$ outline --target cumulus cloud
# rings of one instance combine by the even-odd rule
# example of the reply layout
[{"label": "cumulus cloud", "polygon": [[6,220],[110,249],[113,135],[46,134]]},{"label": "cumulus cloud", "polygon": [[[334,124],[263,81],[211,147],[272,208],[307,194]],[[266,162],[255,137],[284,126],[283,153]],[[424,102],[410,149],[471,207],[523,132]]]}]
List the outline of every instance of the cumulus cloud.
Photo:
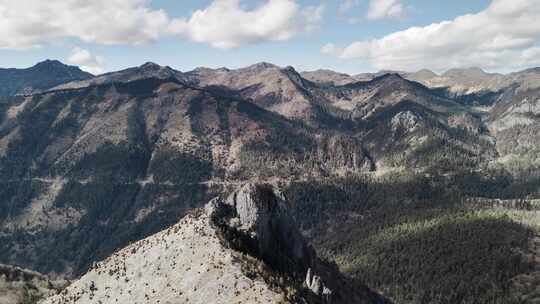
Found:
[{"label": "cumulus cloud", "polygon": [[366,17],[370,20],[375,20],[392,17],[399,17],[403,14],[403,9],[402,5],[399,0],[370,0],[368,11]]},{"label": "cumulus cloud", "polygon": [[42,46],[60,39],[75,38],[83,41],[108,45],[119,44],[140,44],[156,40],[166,28],[169,22],[167,14],[162,10],[153,10],[148,7],[150,0],[48,0],[0,0],[0,48],[9,49],[22,49]]},{"label": "cumulus cloud", "polygon": [[102,74],[104,71],[103,64],[104,66],[104,61],[103,57],[94,55],[87,50],[77,47],[72,50],[70,57],[68,57],[67,62],[71,64],[78,65],[82,70],[86,71],[95,75]]},{"label": "cumulus cloud", "polygon": [[318,6],[300,6],[297,0],[262,0],[260,5],[250,10],[244,8],[246,0],[214,0],[208,7],[196,11],[188,18],[171,19],[164,10],[151,9],[150,4],[152,0],[22,0],[0,0],[0,49],[26,49],[44,46],[68,39],[77,39],[83,42],[110,45],[142,44],[154,41],[166,34],[178,34],[193,41],[207,43],[218,48],[231,48],[263,41],[280,41],[287,40],[299,33],[312,31],[318,28],[322,20],[325,8],[322,4]]},{"label": "cumulus cloud", "polygon": [[493,0],[485,10],[475,14],[469,14],[458,17],[453,20],[436,23],[423,27],[414,27],[401,31],[393,33],[379,39],[356,41],[343,48],[326,46],[322,51],[327,53],[331,53],[343,59],[363,59],[371,63],[375,68],[388,69],[417,70],[426,67],[438,70],[442,70],[457,67],[477,66],[488,69],[509,68],[518,68],[540,64],[540,7],[537,0]]},{"label": "cumulus cloud", "polygon": [[321,21],[324,10],[324,5],[301,8],[295,0],[268,0],[252,10],[246,10],[241,5],[242,0],[214,0],[207,8],[195,11],[189,19],[177,19],[172,22],[169,28],[170,32],[178,34],[195,42],[206,43],[217,48],[233,48],[248,44],[252,44],[264,41],[283,41],[291,38],[298,33],[315,29]]}]

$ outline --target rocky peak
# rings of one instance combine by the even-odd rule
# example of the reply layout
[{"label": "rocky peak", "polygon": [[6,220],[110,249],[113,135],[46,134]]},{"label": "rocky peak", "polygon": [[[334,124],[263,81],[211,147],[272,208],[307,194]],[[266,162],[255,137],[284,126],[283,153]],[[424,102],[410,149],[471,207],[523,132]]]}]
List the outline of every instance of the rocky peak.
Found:
[{"label": "rocky peak", "polygon": [[305,290],[303,295],[308,299],[308,303],[384,303],[383,299],[362,286],[353,286],[339,271],[335,265],[321,260],[316,255],[313,249],[309,247],[297,227],[289,211],[289,206],[284,196],[276,187],[266,184],[247,183],[224,199],[218,198],[211,201],[206,208],[207,212],[211,214],[211,220],[221,233],[225,240],[235,249],[261,260],[272,269],[289,277]]},{"label": "rocky peak", "polygon": [[295,273],[307,271],[311,258],[311,253],[296,226],[294,220],[289,213],[289,208],[284,197],[280,192],[269,185],[260,185],[248,183],[222,201],[216,199],[212,205],[221,212],[217,212],[216,222],[229,231],[234,231],[234,236],[240,236],[241,243],[235,243],[241,249],[260,257],[273,267],[286,271]]}]

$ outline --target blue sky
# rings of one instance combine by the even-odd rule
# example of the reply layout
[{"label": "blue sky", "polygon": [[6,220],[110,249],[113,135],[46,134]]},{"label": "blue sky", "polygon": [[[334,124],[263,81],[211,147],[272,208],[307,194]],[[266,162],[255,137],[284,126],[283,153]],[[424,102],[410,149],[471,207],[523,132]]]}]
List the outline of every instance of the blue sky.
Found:
[{"label": "blue sky", "polygon": [[[458,0],[454,1],[414,0],[372,0],[372,2],[384,1],[398,9],[389,14],[372,18],[368,15],[372,5],[369,0],[350,0],[349,7],[346,11],[340,10],[346,0],[323,1],[317,0],[212,0],[124,0],[126,10],[143,8],[150,12],[161,11],[168,19],[158,25],[139,20],[135,17],[132,23],[140,29],[147,26],[157,33],[156,37],[148,38],[144,32],[140,41],[123,41],[122,35],[137,35],[138,29],[126,29],[113,38],[107,37],[101,38],[99,32],[89,38],[84,35],[85,28],[81,25],[81,32],[69,30],[71,23],[81,16],[57,16],[63,23],[23,39],[20,43],[2,42],[1,36],[18,31],[25,33],[19,24],[3,21],[11,31],[5,34],[0,30],[0,67],[28,67],[39,61],[50,58],[81,65],[92,71],[111,71],[138,65],[150,61],[185,71],[199,66],[236,68],[263,61],[275,63],[282,66],[291,65],[300,70],[327,68],[352,74],[388,68],[415,70],[423,67],[441,71],[448,68],[476,65],[491,71],[508,71],[526,67],[535,63],[538,49],[539,33],[535,32],[515,43],[505,43],[508,37],[523,37],[523,32],[502,33],[501,27],[494,27],[490,36],[474,37],[480,41],[467,41],[459,36],[459,43],[456,47],[453,42],[441,41],[436,50],[423,51],[433,47],[430,43],[434,34],[425,27],[445,21],[454,21],[455,25],[450,24],[447,29],[441,29],[440,35],[453,35],[452,26],[459,28],[459,16],[472,15],[471,20],[496,24],[501,17],[494,13],[496,8],[490,9],[491,2],[500,2],[501,7],[511,0]],[[271,2],[280,2],[291,11],[291,20],[281,20],[294,29],[282,27],[279,39],[273,31],[256,37],[246,36],[234,40],[234,47],[216,47],[212,37],[196,37],[195,32],[202,23],[215,21],[201,18],[196,22],[189,22],[197,10],[203,11],[219,1],[240,2],[238,9],[248,12],[257,10]],[[425,28],[413,37],[406,35],[393,43],[403,48],[396,49],[383,43],[383,37],[408,30],[412,27]],[[319,19],[296,25],[309,8],[321,8]],[[501,32],[495,51],[475,50],[475,43],[496,43],[490,40]],[[521,14],[534,14],[524,17],[534,19],[537,9],[530,13],[529,5],[538,5],[538,0],[514,0],[524,5]],[[173,34],[159,28],[178,18],[184,21]],[[105,11],[103,19],[94,21],[107,24],[107,30],[115,31],[117,23],[112,21]],[[524,58],[517,64],[505,65],[499,62],[514,58]],[[467,36],[480,30],[474,27],[462,29],[462,35]],[[228,20],[226,31],[236,31],[235,20]],[[48,28],[49,24],[37,18],[36,27]],[[415,58],[403,58],[398,52],[418,54]],[[459,51],[470,47],[473,59]],[[12,4],[7,10],[21,9],[20,15],[24,17],[23,8]],[[60,25],[69,29],[57,30]],[[327,51],[320,51],[324,46],[328,46]],[[268,13],[269,18],[274,18],[275,14]],[[453,58],[444,60],[451,53]]]}]

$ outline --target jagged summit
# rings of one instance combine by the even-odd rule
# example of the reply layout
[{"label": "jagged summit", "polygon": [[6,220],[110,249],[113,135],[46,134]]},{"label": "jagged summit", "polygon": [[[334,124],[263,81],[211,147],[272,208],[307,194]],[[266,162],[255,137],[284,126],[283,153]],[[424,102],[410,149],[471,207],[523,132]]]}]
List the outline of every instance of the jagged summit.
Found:
[{"label": "jagged summit", "polygon": [[202,303],[206,304],[219,303],[384,303],[383,299],[362,286],[354,285],[341,275],[333,265],[320,261],[302,238],[289,214],[287,204],[283,196],[269,185],[250,184],[245,185],[226,198],[217,198],[209,202],[206,206],[191,213],[174,226],[148,238],[128,246],[102,262],[96,263],[89,272],[58,295],[45,300],[43,304],[84,303]]}]

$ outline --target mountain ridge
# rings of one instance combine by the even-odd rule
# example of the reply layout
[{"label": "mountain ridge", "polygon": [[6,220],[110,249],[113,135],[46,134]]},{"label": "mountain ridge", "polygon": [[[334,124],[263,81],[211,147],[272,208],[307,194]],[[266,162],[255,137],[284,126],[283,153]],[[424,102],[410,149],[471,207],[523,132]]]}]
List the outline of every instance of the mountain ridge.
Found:
[{"label": "mountain ridge", "polygon": [[94,75],[81,71],[79,67],[66,65],[56,60],[45,60],[29,68],[23,69],[17,69],[13,68],[5,69],[0,69],[0,82],[2,82],[0,89],[0,96],[4,96],[20,94],[27,94],[46,90],[63,83],[75,80],[91,79]]},{"label": "mountain ridge", "polygon": [[[225,199],[214,198],[202,209],[194,210],[177,224],[155,235],[124,248],[102,262],[96,263],[88,272],[61,293],[41,303],[93,303],[97,301],[104,303],[151,301],[178,303],[186,300],[192,303],[231,303],[235,302],[270,303],[385,303],[384,299],[362,286],[354,285],[341,276],[335,267],[320,261],[302,238],[288,212],[285,199],[268,185],[246,184]],[[177,269],[185,269],[181,276]]]}]

